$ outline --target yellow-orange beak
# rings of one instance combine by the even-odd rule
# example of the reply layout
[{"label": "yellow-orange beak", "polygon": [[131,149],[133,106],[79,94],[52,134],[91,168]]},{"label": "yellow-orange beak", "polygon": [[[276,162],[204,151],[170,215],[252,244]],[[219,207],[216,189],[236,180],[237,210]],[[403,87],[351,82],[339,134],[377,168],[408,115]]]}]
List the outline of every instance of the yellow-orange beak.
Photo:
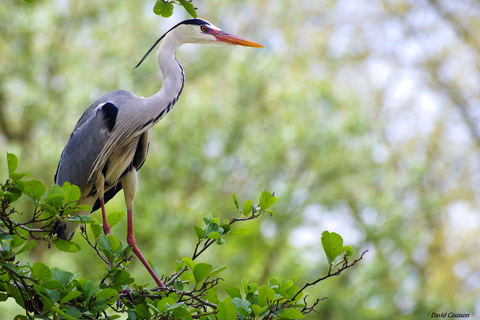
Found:
[{"label": "yellow-orange beak", "polygon": [[228,43],[234,45],[239,45],[243,46],[254,47],[263,48],[264,46],[256,42],[249,40],[245,38],[239,37],[221,30],[217,30],[211,29],[210,34],[214,36],[217,40],[218,41]]}]

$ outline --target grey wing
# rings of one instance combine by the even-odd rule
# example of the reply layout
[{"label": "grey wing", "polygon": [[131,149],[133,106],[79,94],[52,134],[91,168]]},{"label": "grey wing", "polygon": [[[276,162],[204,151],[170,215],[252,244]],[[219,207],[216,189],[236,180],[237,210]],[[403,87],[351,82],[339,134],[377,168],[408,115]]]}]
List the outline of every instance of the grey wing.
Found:
[{"label": "grey wing", "polygon": [[67,181],[80,187],[82,191],[86,186],[91,173],[93,163],[102,150],[111,133],[115,125],[118,108],[111,102],[101,102],[100,100],[95,103],[82,115],[70,137],[62,153],[55,177],[55,184],[62,185]]}]

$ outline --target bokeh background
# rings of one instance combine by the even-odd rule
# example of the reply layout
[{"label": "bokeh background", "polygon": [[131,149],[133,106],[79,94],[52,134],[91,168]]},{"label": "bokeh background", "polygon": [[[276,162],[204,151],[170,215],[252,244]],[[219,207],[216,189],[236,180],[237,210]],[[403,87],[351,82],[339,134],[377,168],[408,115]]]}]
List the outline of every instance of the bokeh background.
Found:
[{"label": "bokeh background", "polygon": [[[480,58],[480,2],[471,0],[301,0],[195,1],[199,16],[230,32],[264,43],[264,49],[184,45],[177,54],[187,73],[183,94],[171,113],[154,128],[148,160],[139,174],[139,186],[135,204],[136,237],[142,251],[166,273],[171,275],[176,259],[191,255],[196,238],[192,225],[202,225],[202,218],[215,209],[223,219],[236,215],[230,194],[235,193],[240,200],[256,199],[264,188],[279,196],[274,215],[242,226],[251,229],[251,235],[229,236],[225,245],[214,248],[201,258],[217,266],[228,265],[222,285],[238,284],[244,278],[264,284],[270,277],[298,277],[298,284],[315,279],[324,274],[328,266],[319,240],[322,230],[338,232],[357,254],[369,249],[360,265],[306,292],[311,297],[329,297],[318,305],[310,319],[430,319],[432,312],[470,313],[471,318],[480,317],[480,218],[479,205],[480,181]],[[153,55],[137,70],[131,69],[160,35],[187,16],[182,8],[176,8],[172,17],[166,20],[151,13],[155,1],[38,0],[31,5],[19,0],[6,0],[0,9],[0,178],[6,179],[6,151],[19,155],[19,171],[30,171],[31,177],[51,186],[61,151],[82,112],[101,95],[117,89],[127,89],[140,96],[150,96],[161,88],[161,76]],[[78,233],[74,240],[84,248],[78,254],[67,254],[39,244],[27,261],[39,261],[99,280],[105,268]],[[130,270],[139,283],[153,282],[137,260]],[[125,211],[122,194],[107,204],[108,212]],[[0,305],[0,317],[7,320],[17,308],[8,301]],[[126,219],[113,228],[113,233],[124,240]],[[28,200],[21,205],[28,211]]]}]

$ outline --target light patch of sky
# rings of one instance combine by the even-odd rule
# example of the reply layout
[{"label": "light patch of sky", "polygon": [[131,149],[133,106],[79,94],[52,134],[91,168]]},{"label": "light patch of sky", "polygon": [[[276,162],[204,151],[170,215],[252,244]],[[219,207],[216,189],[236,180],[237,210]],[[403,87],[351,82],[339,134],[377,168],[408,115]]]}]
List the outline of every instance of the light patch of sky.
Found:
[{"label": "light patch of sky", "polygon": [[203,153],[206,158],[212,159],[216,158],[222,154],[224,149],[224,144],[222,140],[218,138],[210,138],[205,144],[203,147]]},{"label": "light patch of sky", "polygon": [[344,240],[344,244],[353,245],[360,242],[363,238],[363,233],[355,227],[355,223],[346,206],[339,205],[330,210],[319,204],[310,204],[305,207],[302,216],[304,222],[302,226],[292,231],[290,237],[290,241],[292,245],[298,248],[304,248],[321,246],[321,233],[326,230],[330,232],[335,232],[341,235]]},{"label": "light patch of sky", "polygon": [[417,280],[418,275],[415,273],[411,273],[402,279],[400,287],[398,291],[394,296],[394,302],[399,311],[403,314],[407,314],[413,311],[416,304],[415,300],[411,298],[409,293],[412,293],[416,291],[418,284],[418,278]]},{"label": "light patch of sky", "polygon": [[472,230],[478,230],[480,227],[480,213],[478,209],[472,207],[470,203],[462,201],[458,201],[449,205],[447,209],[448,215],[448,219],[449,231],[454,235],[458,236]]},{"label": "light patch of sky", "polygon": [[[445,237],[445,241],[446,249],[452,254],[463,249],[457,246],[469,242],[474,246],[472,242],[474,238],[470,237],[474,234],[477,234],[480,227],[480,211],[469,203],[464,201],[457,201],[450,204],[447,208],[447,220],[446,225],[449,227]],[[465,270],[461,268],[456,270],[458,271]],[[463,237],[465,241],[461,241]]]}]

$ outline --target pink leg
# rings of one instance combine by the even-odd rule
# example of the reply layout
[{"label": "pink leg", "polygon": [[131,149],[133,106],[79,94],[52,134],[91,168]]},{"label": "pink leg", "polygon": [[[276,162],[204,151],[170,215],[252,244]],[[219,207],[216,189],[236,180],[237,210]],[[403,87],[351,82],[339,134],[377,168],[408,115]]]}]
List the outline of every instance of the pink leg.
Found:
[{"label": "pink leg", "polygon": [[157,284],[160,288],[165,288],[165,286],[148,263],[138,248],[136,244],[136,240],[134,236],[133,227],[133,214],[131,210],[127,210],[127,242],[128,244],[133,246],[132,252],[138,257],[143,264],[147,270],[151,275]]},{"label": "pink leg", "polygon": [[103,231],[105,235],[110,235],[110,227],[107,221],[106,215],[104,202],[104,198],[102,197],[101,196],[100,201],[102,214],[103,226]]},{"label": "pink leg", "polygon": [[122,186],[124,190],[125,198],[127,209],[127,243],[133,247],[132,251],[140,260],[160,288],[165,288],[165,286],[158,277],[148,263],[138,248],[136,244],[136,240],[134,236],[133,225],[133,206],[134,198],[136,190],[137,178],[136,171],[132,170],[124,174],[121,179]]}]

